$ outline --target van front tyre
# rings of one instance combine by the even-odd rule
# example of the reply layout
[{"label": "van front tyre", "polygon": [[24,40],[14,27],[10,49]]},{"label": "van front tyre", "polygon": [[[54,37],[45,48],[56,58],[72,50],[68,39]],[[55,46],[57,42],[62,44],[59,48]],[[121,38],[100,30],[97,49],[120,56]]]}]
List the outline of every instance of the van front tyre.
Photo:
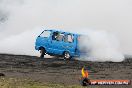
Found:
[{"label": "van front tyre", "polygon": [[43,48],[41,48],[40,51],[40,58],[44,58],[45,53],[45,49]]},{"label": "van front tyre", "polygon": [[66,60],[70,60],[71,58],[70,53],[68,52],[64,52],[64,59]]}]

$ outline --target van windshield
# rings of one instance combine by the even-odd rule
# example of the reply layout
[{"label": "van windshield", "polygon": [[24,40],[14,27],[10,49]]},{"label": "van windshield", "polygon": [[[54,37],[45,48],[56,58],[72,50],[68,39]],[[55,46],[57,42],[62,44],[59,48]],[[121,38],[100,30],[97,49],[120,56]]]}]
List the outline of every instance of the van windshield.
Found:
[{"label": "van windshield", "polygon": [[50,37],[51,31],[43,31],[40,35],[40,37],[45,37],[46,38]]}]

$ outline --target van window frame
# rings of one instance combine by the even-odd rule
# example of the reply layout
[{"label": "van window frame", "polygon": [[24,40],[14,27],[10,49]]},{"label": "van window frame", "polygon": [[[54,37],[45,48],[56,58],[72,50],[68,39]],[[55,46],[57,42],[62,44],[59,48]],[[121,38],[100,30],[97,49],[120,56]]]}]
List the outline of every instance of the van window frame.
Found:
[{"label": "van window frame", "polygon": [[[54,31],[52,34],[52,40],[54,41],[58,41],[59,42],[64,40],[64,38],[65,34],[61,32],[57,31]],[[61,35],[63,35],[61,40],[56,39]],[[58,33],[58,36],[56,35],[54,36],[54,33]],[[57,37],[55,38],[54,39],[55,36]]]},{"label": "van window frame", "polygon": [[[69,43],[74,43],[74,35],[72,34],[67,33],[69,34],[65,34],[64,38],[64,42]],[[70,35],[72,39],[72,42],[68,41],[68,35]],[[66,40],[65,41],[65,39],[66,39]]]}]

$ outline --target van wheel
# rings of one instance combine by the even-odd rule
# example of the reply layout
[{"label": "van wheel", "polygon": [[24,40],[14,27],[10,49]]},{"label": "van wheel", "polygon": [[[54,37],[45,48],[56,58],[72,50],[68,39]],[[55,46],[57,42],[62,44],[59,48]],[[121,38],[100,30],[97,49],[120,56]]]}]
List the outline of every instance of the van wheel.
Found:
[{"label": "van wheel", "polygon": [[40,51],[40,58],[44,58],[45,53],[46,53],[44,48],[41,48]]},{"label": "van wheel", "polygon": [[66,60],[70,60],[71,58],[70,54],[68,53],[70,52],[64,52],[64,59]]}]

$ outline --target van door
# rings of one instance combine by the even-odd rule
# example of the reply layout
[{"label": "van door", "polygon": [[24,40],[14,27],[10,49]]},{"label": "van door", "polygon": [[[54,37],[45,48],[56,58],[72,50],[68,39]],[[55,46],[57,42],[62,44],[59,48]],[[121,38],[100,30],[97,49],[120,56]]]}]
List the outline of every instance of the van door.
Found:
[{"label": "van door", "polygon": [[53,32],[52,39],[52,43],[51,41],[52,45],[52,52],[53,54],[62,55],[62,54],[64,50],[62,47],[63,46],[63,42],[64,34],[59,32]]},{"label": "van door", "polygon": [[45,30],[37,37],[36,44],[37,46],[41,47],[41,46],[45,48],[47,52],[47,48],[48,49],[51,47],[49,46],[50,44],[50,39],[51,31]]},{"label": "van door", "polygon": [[76,48],[74,36],[73,34],[65,34],[63,46],[64,51],[68,51],[72,57],[73,55],[74,57],[75,51],[75,46]]}]

